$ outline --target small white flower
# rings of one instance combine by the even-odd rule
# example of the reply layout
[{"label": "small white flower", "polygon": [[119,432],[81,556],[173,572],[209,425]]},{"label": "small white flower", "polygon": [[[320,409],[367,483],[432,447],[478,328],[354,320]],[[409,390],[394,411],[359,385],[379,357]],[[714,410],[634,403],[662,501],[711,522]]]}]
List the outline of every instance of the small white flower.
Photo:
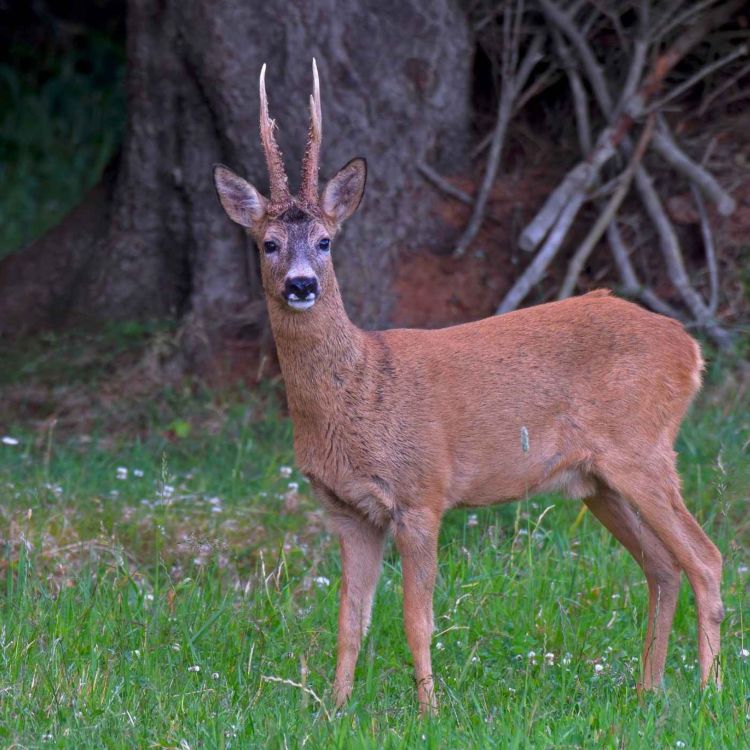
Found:
[{"label": "small white flower", "polygon": [[181,649],[181,644],[174,642],[171,647],[173,651],[179,652]]},{"label": "small white flower", "polygon": [[597,673],[599,673],[603,671],[604,667],[600,664],[595,664],[594,667],[594,671]]},{"label": "small white flower", "polygon": [[128,477],[128,471],[127,467],[117,467],[116,471],[116,475],[117,479],[122,480],[126,480]]},{"label": "small white flower", "polygon": [[469,515],[467,521],[467,526],[473,527],[478,525],[478,515],[474,513],[470,514]]},{"label": "small white flower", "polygon": [[686,743],[684,741],[678,740],[677,740],[675,744],[677,748],[682,748],[686,747]]},{"label": "small white flower", "polygon": [[140,650],[136,649],[133,652],[133,653],[136,657],[140,657],[141,655],[141,654]]},{"label": "small white flower", "polygon": [[220,676],[218,672],[213,672],[211,676],[212,678],[212,679],[216,680],[219,679],[219,675]]},{"label": "small white flower", "polygon": [[330,581],[327,577],[321,576],[316,577],[312,580],[321,588],[326,587],[330,585]]},{"label": "small white flower", "polygon": [[527,655],[527,657],[530,659],[534,659],[532,658],[536,657],[536,652],[532,651],[529,651]]},{"label": "small white flower", "polygon": [[549,665],[553,664],[554,662],[555,657],[554,653],[550,652],[548,652],[544,654],[545,663]]},{"label": "small white flower", "polygon": [[136,477],[140,478],[144,476],[144,471],[140,469],[133,469],[133,475]]},{"label": "small white flower", "polygon": [[750,657],[750,651],[746,648],[742,648],[739,653],[740,657],[742,658],[746,658]]},{"label": "small white flower", "polygon": [[[19,444],[19,440],[10,436],[3,436],[2,439],[2,443],[9,446],[16,446]],[[50,739],[53,736],[49,735]]]},{"label": "small white flower", "polygon": [[476,656],[473,656],[471,660],[472,663],[477,663],[479,660],[480,659]]},{"label": "small white flower", "polygon": [[198,665],[193,665],[188,668],[188,672],[192,672],[197,673],[201,671],[201,667]]},{"label": "small white flower", "polygon": [[299,488],[299,483],[297,482],[292,482],[288,483],[288,490],[293,492],[297,492]]},{"label": "small white flower", "polygon": [[291,476],[292,472],[292,468],[288,466],[282,466],[279,468],[279,472],[282,477],[287,478]]},{"label": "small white flower", "polygon": [[146,601],[153,601],[154,599],[154,595],[151,593],[147,593],[144,598],[145,598]]},{"label": "small white flower", "polygon": [[435,647],[437,651],[438,650],[444,650],[445,647],[443,643],[441,642],[437,642]]},{"label": "small white flower", "polygon": [[742,564],[738,566],[737,571],[738,573],[743,574],[747,573],[749,569],[747,565],[743,564]]}]

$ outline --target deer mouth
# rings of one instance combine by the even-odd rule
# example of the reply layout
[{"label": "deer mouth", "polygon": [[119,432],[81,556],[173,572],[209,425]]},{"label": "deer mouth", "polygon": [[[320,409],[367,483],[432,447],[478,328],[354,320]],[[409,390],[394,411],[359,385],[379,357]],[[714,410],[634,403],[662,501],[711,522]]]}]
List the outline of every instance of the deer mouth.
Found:
[{"label": "deer mouth", "polygon": [[292,293],[286,296],[286,301],[289,307],[294,310],[300,312],[308,310],[314,305],[317,299],[317,295],[311,291],[304,298],[300,298],[297,294]]}]

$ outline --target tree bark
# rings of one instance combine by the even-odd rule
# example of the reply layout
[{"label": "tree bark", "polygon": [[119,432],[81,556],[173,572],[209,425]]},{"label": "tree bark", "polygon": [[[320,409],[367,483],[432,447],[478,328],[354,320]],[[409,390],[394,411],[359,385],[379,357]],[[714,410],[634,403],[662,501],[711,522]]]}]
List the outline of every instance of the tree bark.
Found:
[{"label": "tree bark", "polygon": [[188,347],[213,349],[227,338],[258,336],[265,319],[254,249],[221,212],[211,183],[211,164],[224,161],[263,189],[267,179],[258,133],[258,76],[262,63],[268,63],[267,88],[292,187],[296,186],[307,129],[312,57],[316,56],[321,77],[324,130],[321,176],[323,180],[356,154],[368,158],[369,174],[366,199],[334,249],[337,271],[350,314],[359,323],[371,327],[388,322],[393,261],[410,245],[429,245],[428,192],[421,189],[418,162],[457,164],[466,148],[470,122],[471,37],[465,16],[452,0],[365,0],[355,3],[272,0],[262,3],[237,0],[129,0],[127,24],[127,92],[129,109],[125,141],[111,175],[56,229],[0,264],[0,336],[74,323],[173,315],[182,318]]}]

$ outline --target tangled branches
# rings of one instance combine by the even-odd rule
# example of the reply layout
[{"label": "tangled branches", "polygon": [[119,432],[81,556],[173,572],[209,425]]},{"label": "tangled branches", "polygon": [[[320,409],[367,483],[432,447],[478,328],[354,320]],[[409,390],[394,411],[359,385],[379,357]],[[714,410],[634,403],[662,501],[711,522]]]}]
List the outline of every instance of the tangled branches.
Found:
[{"label": "tangled branches", "polygon": [[[533,257],[496,309],[499,314],[515,309],[538,283],[560,251],[583,205],[593,204],[600,214],[572,255],[557,295],[561,299],[574,293],[587,260],[600,239],[605,236],[621,283],[621,292],[662,313],[669,314],[705,331],[720,347],[729,344],[729,335],[718,319],[719,278],[708,200],[720,216],[734,213],[735,199],[706,166],[688,155],[671,132],[665,112],[694,93],[699,82],[704,84],[703,110],[750,72],[746,60],[749,45],[741,39],[704,51],[713,33],[734,17],[744,0],[639,0],[617,3],[606,0],[500,0],[474,9],[478,35],[493,34],[493,55],[501,80],[498,109],[483,181],[473,205],[473,214],[455,249],[457,256],[466,251],[483,221],[489,192],[499,168],[510,117],[541,87],[556,76],[567,79],[581,155],[520,235],[519,246]],[[701,225],[709,287],[707,298],[695,287],[686,268],[680,240],[652,177],[654,166],[689,184]],[[640,280],[622,230],[624,207],[639,214],[657,240],[661,263],[680,303],[677,309]],[[603,54],[602,38],[609,41],[610,54]]]}]

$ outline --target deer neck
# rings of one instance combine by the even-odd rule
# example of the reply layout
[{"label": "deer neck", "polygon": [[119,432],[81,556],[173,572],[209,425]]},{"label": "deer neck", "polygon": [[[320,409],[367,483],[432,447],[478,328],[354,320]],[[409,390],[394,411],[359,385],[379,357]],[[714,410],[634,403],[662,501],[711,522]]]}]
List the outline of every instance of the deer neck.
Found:
[{"label": "deer neck", "polygon": [[308,312],[298,313],[284,308],[282,304],[275,301],[269,305],[270,322],[275,341],[291,414],[295,422],[328,419],[336,409],[342,389],[364,358],[365,334],[349,320],[337,284],[334,279],[333,286]]}]

